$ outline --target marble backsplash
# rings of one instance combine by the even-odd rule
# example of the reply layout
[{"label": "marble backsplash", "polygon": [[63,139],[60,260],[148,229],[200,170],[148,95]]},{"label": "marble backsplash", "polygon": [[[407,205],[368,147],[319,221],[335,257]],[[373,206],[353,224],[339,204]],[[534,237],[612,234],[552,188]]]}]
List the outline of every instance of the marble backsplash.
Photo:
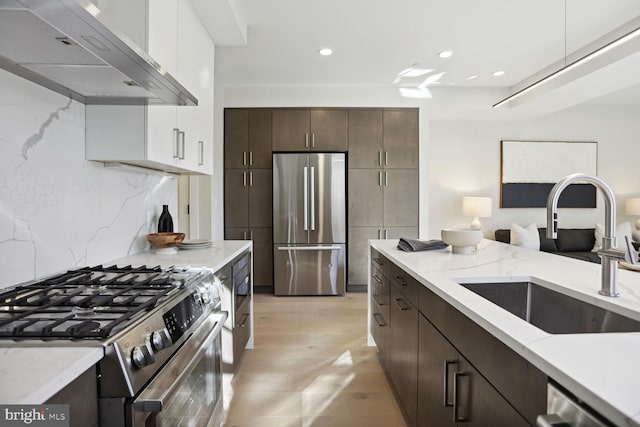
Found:
[{"label": "marble backsplash", "polygon": [[102,163],[85,161],[85,109],[84,105],[0,70],[0,287],[5,287],[82,265],[96,265],[149,248],[145,235],[154,231],[162,204],[169,204],[171,212],[176,212],[177,200],[177,180],[173,178],[129,172],[104,167]]}]

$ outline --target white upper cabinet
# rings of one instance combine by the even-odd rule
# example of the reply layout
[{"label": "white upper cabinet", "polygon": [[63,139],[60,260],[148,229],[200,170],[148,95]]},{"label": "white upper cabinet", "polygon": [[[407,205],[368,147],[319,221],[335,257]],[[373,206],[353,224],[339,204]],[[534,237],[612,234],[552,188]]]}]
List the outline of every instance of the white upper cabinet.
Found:
[{"label": "white upper cabinet", "polygon": [[[144,44],[150,56],[198,99],[198,106],[107,106],[87,105],[86,110],[86,156],[88,160],[127,163],[155,169],[184,174],[213,174],[213,88],[214,44],[192,9],[187,0],[134,0],[101,0],[107,17],[134,41],[141,42],[140,25],[147,29]],[[130,5],[139,16],[134,19],[129,14],[126,18],[119,18],[119,3]]]}]

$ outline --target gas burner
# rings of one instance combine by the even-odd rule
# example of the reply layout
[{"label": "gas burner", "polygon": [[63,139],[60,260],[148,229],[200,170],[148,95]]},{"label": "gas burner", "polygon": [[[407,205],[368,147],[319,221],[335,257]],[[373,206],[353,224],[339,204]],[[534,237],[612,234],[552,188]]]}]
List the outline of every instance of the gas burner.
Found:
[{"label": "gas burner", "polygon": [[93,307],[84,307],[74,306],[71,311],[74,315],[76,317],[92,317],[95,313],[95,308]]}]

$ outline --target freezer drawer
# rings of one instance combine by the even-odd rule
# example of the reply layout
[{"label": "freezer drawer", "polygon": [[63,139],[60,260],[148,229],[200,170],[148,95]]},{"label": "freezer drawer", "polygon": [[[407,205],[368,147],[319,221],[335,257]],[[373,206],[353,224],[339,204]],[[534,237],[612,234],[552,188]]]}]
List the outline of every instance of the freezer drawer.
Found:
[{"label": "freezer drawer", "polygon": [[336,244],[320,245],[308,244],[306,245],[274,245],[274,290],[276,295],[344,295],[346,273],[345,268],[345,244]]}]

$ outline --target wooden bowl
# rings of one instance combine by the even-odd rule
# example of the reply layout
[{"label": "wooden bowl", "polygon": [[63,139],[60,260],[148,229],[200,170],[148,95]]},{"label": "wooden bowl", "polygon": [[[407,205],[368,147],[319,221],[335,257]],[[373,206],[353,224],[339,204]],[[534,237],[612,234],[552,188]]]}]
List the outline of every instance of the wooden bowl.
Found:
[{"label": "wooden bowl", "polygon": [[151,244],[155,248],[166,248],[175,247],[179,245],[183,241],[185,237],[185,233],[162,232],[160,233],[148,234],[147,239]]}]

